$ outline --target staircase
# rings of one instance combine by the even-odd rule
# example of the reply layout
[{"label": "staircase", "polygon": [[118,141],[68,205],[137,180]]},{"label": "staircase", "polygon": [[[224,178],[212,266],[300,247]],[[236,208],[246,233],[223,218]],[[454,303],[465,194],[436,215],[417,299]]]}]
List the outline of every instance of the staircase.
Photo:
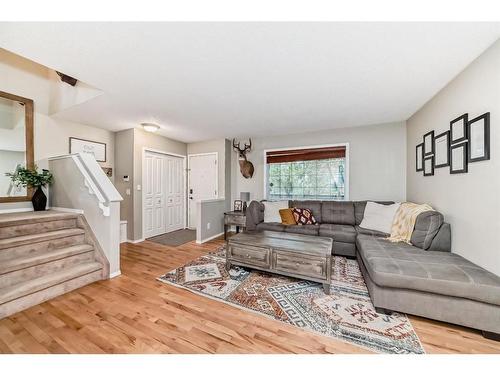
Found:
[{"label": "staircase", "polygon": [[108,278],[109,270],[109,265],[83,215],[55,211],[0,214],[0,319],[22,310],[93,282]]}]

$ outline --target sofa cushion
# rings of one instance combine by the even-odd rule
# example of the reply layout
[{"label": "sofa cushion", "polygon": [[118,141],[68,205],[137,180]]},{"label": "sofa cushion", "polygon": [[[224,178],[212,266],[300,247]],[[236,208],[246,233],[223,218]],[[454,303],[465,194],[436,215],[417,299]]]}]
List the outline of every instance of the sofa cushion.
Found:
[{"label": "sofa cushion", "polygon": [[444,221],[444,218],[442,214],[436,211],[427,211],[418,215],[414,228],[410,241],[413,245],[426,250],[430,247],[432,242],[439,230]]},{"label": "sofa cushion", "polygon": [[321,208],[321,222],[324,223],[337,224],[354,225],[355,223],[354,206],[353,202],[323,201]]},{"label": "sofa cushion", "polygon": [[288,207],[288,202],[286,201],[263,201],[262,203],[264,206],[264,222],[277,222],[281,223],[281,217],[279,211],[281,209],[289,208]]},{"label": "sofa cushion", "polygon": [[317,221],[312,213],[310,209],[304,208],[300,208],[294,207],[296,208],[292,208],[293,216],[294,219],[297,225],[313,225],[317,224]]},{"label": "sofa cushion", "polygon": [[[364,211],[366,207],[367,201],[354,201],[353,204],[354,204],[355,220],[355,224],[358,225],[362,222],[364,215]],[[376,203],[387,205],[392,204],[395,202],[389,201],[376,201]]]},{"label": "sofa cushion", "polygon": [[350,225],[332,224],[321,224],[319,227],[319,236],[330,237],[334,239],[334,241],[350,243],[355,243],[356,235],[356,231],[354,227]]},{"label": "sofa cushion", "polygon": [[369,229],[366,229],[359,226],[355,226],[355,231],[356,229],[357,234],[370,235],[370,236],[383,237],[388,237],[389,235],[389,234],[382,232]]},{"label": "sofa cushion", "polygon": [[368,229],[374,230],[386,233],[391,233],[394,218],[400,206],[400,203],[396,203],[391,205],[384,205],[373,202],[367,202],[365,210],[363,219],[359,226],[363,228]]},{"label": "sofa cushion", "polygon": [[428,251],[403,243],[392,243],[383,238],[364,235],[358,235],[356,242],[358,251],[370,277],[377,286],[421,291],[463,298],[492,304],[500,305],[500,278],[458,255],[453,253]]},{"label": "sofa cushion", "polygon": [[319,230],[319,225],[287,225],[289,226],[285,226],[285,232],[290,233],[318,236]]},{"label": "sofa cushion", "polygon": [[285,225],[280,223],[276,223],[272,222],[272,223],[263,222],[258,224],[257,223],[256,229],[260,231],[265,230],[275,231],[282,232],[284,231],[285,227],[288,227]]},{"label": "sofa cushion", "polygon": [[300,208],[305,208],[311,210],[311,212],[319,224],[320,222],[321,224],[321,208],[322,202],[320,201],[310,201],[306,200],[304,201],[296,200],[292,200],[290,201],[289,202],[289,207],[291,208],[295,207]]},{"label": "sofa cushion", "polygon": [[281,217],[281,223],[285,225],[296,225],[297,223],[294,217],[293,213],[293,209],[289,208],[285,208],[287,209],[281,209],[280,208],[279,213]]}]

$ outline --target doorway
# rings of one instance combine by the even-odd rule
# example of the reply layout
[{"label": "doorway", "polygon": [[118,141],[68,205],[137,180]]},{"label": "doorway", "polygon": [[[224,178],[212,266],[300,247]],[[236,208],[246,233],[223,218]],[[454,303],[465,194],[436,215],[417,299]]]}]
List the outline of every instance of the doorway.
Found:
[{"label": "doorway", "polygon": [[189,228],[196,228],[197,209],[196,204],[199,200],[212,199],[218,198],[218,155],[217,151],[212,153],[194,154],[188,155],[188,192],[189,196],[188,203],[188,224]]},{"label": "doorway", "polygon": [[144,150],[143,161],[143,236],[147,238],[185,228],[185,176],[184,172],[186,160],[184,156],[174,155],[151,150]]}]

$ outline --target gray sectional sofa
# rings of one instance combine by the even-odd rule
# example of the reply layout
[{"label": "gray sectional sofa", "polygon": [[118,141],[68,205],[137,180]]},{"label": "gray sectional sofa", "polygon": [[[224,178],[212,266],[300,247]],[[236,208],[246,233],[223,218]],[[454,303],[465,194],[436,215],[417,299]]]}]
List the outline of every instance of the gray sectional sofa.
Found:
[{"label": "gray sectional sofa", "polygon": [[[252,201],[246,212],[247,230],[267,230],[328,237],[333,239],[332,254],[356,258],[368,288],[372,301],[378,312],[398,311],[470,327],[481,330],[484,336],[491,339],[500,340],[500,278],[467,260],[459,255],[451,252],[451,229],[441,213],[434,211],[424,212],[418,216],[411,239],[411,245],[404,243],[393,243],[386,240],[388,234],[365,229],[359,226],[363,218],[367,201],[345,202],[321,201],[289,201],[289,207],[309,208],[319,223],[315,225],[297,225],[289,226],[278,223],[264,223],[264,205],[260,202]],[[377,202],[388,205],[393,202]]]}]

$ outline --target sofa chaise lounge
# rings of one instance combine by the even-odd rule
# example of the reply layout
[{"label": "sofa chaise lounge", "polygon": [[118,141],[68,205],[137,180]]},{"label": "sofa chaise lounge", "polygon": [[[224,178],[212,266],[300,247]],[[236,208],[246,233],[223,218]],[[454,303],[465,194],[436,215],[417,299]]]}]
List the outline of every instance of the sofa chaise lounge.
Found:
[{"label": "sofa chaise lounge", "polygon": [[[441,213],[434,211],[424,212],[418,216],[411,239],[411,244],[390,242],[385,239],[389,234],[360,228],[367,201],[346,202],[324,201],[289,201],[289,207],[298,207],[310,209],[318,222],[318,225],[284,225],[280,223],[264,223],[264,203],[252,201],[246,212],[247,230],[266,230],[329,237],[333,239],[332,254],[350,257],[356,257],[374,305],[378,313],[389,313],[393,310],[470,327],[481,330],[484,336],[491,339],[500,340],[500,278],[451,251],[451,229]],[[377,202],[388,205],[393,202]]]}]

